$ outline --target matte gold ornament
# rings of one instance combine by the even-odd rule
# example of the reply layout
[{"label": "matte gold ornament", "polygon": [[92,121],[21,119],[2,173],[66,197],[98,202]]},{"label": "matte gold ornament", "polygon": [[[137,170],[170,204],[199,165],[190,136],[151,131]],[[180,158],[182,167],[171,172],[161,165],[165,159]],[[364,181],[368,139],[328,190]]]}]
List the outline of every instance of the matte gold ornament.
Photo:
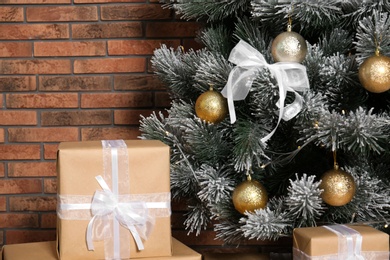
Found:
[{"label": "matte gold ornament", "polygon": [[222,95],[220,92],[214,91],[212,87],[210,87],[210,90],[200,95],[196,101],[195,108],[196,115],[200,118],[210,123],[218,123],[222,121],[226,116],[228,112],[228,108],[226,99]]},{"label": "matte gold ornament", "polygon": [[390,89],[390,58],[386,56],[380,55],[377,49],[374,55],[368,58],[363,62],[359,68],[359,79],[364,88],[368,91],[374,93],[381,93],[386,91]]},{"label": "matte gold ornament", "polygon": [[271,51],[273,58],[275,62],[294,62],[301,63],[304,59],[307,53],[307,45],[305,39],[299,34],[295,32],[291,31],[291,26],[289,23],[287,31],[280,34],[275,38],[273,42],[271,47]]},{"label": "matte gold ornament", "polygon": [[329,205],[334,206],[342,206],[350,202],[355,195],[356,187],[355,181],[351,175],[335,166],[335,168],[324,173],[321,179],[322,181],[319,187],[324,190],[321,195],[323,201]]},{"label": "matte gold ornament", "polygon": [[248,175],[248,179],[240,184],[234,189],[232,197],[233,203],[236,210],[243,214],[245,211],[252,212],[256,209],[261,209],[266,207],[268,200],[268,195],[263,185],[259,182],[251,179],[250,175]]}]

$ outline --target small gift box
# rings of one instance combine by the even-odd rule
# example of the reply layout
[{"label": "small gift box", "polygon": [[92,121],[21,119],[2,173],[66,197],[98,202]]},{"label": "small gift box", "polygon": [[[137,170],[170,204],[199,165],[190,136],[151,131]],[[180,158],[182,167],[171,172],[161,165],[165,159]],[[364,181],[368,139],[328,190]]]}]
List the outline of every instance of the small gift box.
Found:
[{"label": "small gift box", "polygon": [[58,255],[61,260],[90,259],[126,259],[150,257],[171,256],[170,195],[170,164],[169,147],[161,142],[153,140],[103,140],[105,141],[66,142],[59,144],[57,163],[58,188],[57,203],[57,245]]},{"label": "small gift box", "polygon": [[[0,259],[7,260],[57,260],[56,247],[56,241],[48,241],[46,242],[42,242],[28,243],[9,245],[4,246],[3,255],[0,251]],[[202,256],[190,248],[183,244],[179,241],[173,238],[172,241],[172,249],[173,253],[172,256],[164,257],[153,257],[152,260],[201,260]],[[76,259],[81,259],[79,258],[73,258]]]},{"label": "small gift box", "polygon": [[294,229],[293,234],[293,259],[298,260],[304,260],[308,259],[313,260],[389,260],[389,236],[385,233],[369,226],[349,225],[329,225],[329,226],[298,228]]}]

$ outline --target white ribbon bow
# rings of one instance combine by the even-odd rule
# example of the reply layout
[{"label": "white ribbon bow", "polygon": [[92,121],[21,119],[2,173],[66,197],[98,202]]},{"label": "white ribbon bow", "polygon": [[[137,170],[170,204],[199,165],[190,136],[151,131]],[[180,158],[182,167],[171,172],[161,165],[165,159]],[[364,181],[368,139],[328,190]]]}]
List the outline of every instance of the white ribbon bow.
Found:
[{"label": "white ribbon bow", "polygon": [[[286,62],[281,62],[273,64],[268,64],[262,54],[250,45],[241,39],[238,44],[233,48],[229,56],[229,61],[237,65],[232,70],[229,75],[227,83],[222,91],[223,96],[228,99],[228,104],[231,123],[236,122],[236,116],[234,106],[234,101],[240,100],[244,100],[248,94],[251,86],[260,69],[264,67],[268,68],[277,81],[279,89],[279,98],[277,105],[279,108],[279,118],[276,127],[268,135],[261,139],[264,142],[270,139],[276,130],[281,120],[288,121],[297,115],[302,110],[302,97],[295,91],[304,91],[310,89],[305,66],[298,63]],[[288,91],[295,93],[295,99],[292,103],[285,106],[285,99]]]},{"label": "white ribbon bow", "polygon": [[[94,250],[92,234],[94,229],[94,223],[112,215],[117,219],[119,223],[130,231],[134,239],[139,250],[144,250],[142,239],[146,240],[150,233],[154,224],[154,219],[148,215],[148,208],[145,202],[138,201],[122,203],[118,201],[118,196],[115,196],[106,183],[100,175],[95,177],[104,191],[97,190],[94,195],[91,206],[91,211],[93,216],[88,225],[86,237],[88,250]],[[102,236],[108,235],[103,226],[99,232],[104,234]]]}]

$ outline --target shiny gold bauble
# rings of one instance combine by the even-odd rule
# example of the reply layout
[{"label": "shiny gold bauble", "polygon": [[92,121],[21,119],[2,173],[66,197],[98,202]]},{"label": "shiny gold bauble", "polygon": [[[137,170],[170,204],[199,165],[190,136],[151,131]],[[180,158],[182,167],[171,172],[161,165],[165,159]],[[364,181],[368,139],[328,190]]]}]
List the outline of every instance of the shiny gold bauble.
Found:
[{"label": "shiny gold bauble", "polygon": [[243,214],[245,211],[252,212],[256,209],[261,209],[266,207],[268,200],[268,195],[263,185],[259,182],[255,180],[250,180],[250,179],[241,183],[234,189],[232,197],[233,203],[236,210]]},{"label": "shiny gold bauble", "polygon": [[299,34],[295,32],[290,31],[286,31],[278,35],[274,40],[271,47],[271,51],[273,58],[275,62],[297,62],[299,63],[303,61],[307,53],[307,45],[305,39]]},{"label": "shiny gold bauble", "polygon": [[200,118],[210,123],[218,123],[222,121],[226,116],[228,112],[228,108],[226,99],[219,92],[215,91],[211,88],[210,90],[200,95],[196,101],[195,108],[196,115]]},{"label": "shiny gold bauble", "polygon": [[375,93],[381,93],[386,91],[390,89],[390,59],[389,57],[377,54],[372,56],[368,58],[363,62],[359,68],[359,79],[364,88],[368,91]]},{"label": "shiny gold bauble", "polygon": [[342,206],[350,202],[354,196],[356,189],[355,181],[352,176],[348,173],[342,170],[336,168],[325,172],[321,178],[322,181],[319,187],[324,190],[321,195],[323,201],[329,205],[334,206]]}]

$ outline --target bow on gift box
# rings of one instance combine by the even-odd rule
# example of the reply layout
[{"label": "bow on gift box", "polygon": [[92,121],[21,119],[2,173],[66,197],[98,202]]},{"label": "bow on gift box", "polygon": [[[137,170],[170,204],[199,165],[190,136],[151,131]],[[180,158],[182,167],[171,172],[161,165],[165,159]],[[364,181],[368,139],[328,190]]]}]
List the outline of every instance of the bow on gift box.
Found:
[{"label": "bow on gift box", "polygon": [[[139,201],[133,201],[122,203],[118,201],[118,196],[113,193],[108,186],[101,175],[95,177],[104,191],[97,190],[94,195],[91,206],[91,211],[93,216],[88,225],[87,230],[87,246],[89,250],[94,250],[93,242],[92,242],[94,223],[96,222],[103,221],[112,214],[119,223],[130,231],[134,239],[139,250],[143,250],[144,248],[141,238],[146,241],[154,224],[154,219],[148,215],[148,208],[145,202]],[[104,225],[96,225],[102,228],[97,233],[104,233]]]},{"label": "bow on gift box", "polygon": [[[254,80],[261,68],[268,68],[277,81],[279,89],[279,98],[277,105],[279,108],[279,117],[276,127],[266,136],[261,139],[264,142],[270,139],[276,130],[281,120],[288,121],[297,115],[302,110],[302,97],[295,91],[304,91],[309,89],[309,83],[306,72],[306,67],[298,63],[288,62],[281,62],[273,64],[268,64],[261,53],[241,39],[239,42],[232,50],[229,57],[229,61],[237,65],[232,70],[229,75],[227,83],[221,93],[228,99],[228,104],[231,123],[236,122],[236,116],[234,106],[234,101],[240,100],[244,100],[248,94]],[[292,103],[285,106],[285,100],[288,91],[295,93],[295,99]]]}]

